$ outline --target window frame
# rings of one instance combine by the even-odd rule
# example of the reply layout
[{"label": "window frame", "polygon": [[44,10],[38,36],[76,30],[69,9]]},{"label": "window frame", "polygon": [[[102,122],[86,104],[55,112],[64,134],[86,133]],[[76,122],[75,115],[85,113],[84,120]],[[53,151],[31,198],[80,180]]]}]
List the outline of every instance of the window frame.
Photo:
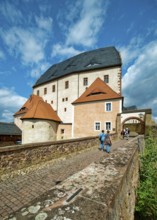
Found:
[{"label": "window frame", "polygon": [[88,77],[84,77],[83,80],[83,86],[88,86]]},{"label": "window frame", "polygon": [[[105,124],[105,128],[106,132],[107,130],[112,131],[112,122],[110,121],[106,121]],[[111,124],[109,125],[110,129],[106,129],[109,127],[107,127],[107,123]]]},{"label": "window frame", "polygon": [[[100,121],[95,121],[94,124],[94,131],[101,131],[101,123]],[[100,129],[96,129],[98,125],[95,124],[99,123],[99,127]]]},{"label": "window frame", "polygon": [[104,76],[104,81],[105,83],[109,83],[109,75],[107,74],[105,75]]},{"label": "window frame", "polygon": [[[105,112],[112,112],[112,102],[105,102]],[[107,108],[108,104],[110,104],[110,109],[108,111],[108,106]]]}]

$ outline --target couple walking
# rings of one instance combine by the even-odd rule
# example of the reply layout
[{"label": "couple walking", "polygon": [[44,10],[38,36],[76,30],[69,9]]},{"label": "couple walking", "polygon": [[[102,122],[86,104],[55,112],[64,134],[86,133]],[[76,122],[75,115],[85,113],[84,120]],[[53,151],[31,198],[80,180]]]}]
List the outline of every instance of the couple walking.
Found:
[{"label": "couple walking", "polygon": [[110,153],[110,148],[112,144],[110,137],[110,136],[109,132],[110,133],[108,130],[106,135],[104,132],[104,130],[102,130],[101,134],[99,136],[100,144],[100,148],[98,149],[105,151],[104,146],[106,146],[106,152],[109,153]]}]

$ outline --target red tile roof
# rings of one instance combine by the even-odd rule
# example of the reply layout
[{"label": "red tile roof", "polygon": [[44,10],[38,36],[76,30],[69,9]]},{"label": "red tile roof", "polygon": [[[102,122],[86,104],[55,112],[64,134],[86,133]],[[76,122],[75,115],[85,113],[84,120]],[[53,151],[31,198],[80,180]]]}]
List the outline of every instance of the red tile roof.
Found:
[{"label": "red tile roof", "polygon": [[114,99],[118,99],[123,98],[123,97],[114,91],[103,81],[99,78],[97,78],[78,99],[73,102],[72,104],[82,103],[96,101],[105,100]]},{"label": "red tile roof", "polygon": [[51,106],[51,105],[45,102],[44,102],[42,98],[36,95],[31,95],[30,97],[18,112],[17,112],[13,115],[25,114],[20,118],[23,119],[33,119],[31,118],[38,119],[45,119],[54,121],[61,122],[61,120]]}]

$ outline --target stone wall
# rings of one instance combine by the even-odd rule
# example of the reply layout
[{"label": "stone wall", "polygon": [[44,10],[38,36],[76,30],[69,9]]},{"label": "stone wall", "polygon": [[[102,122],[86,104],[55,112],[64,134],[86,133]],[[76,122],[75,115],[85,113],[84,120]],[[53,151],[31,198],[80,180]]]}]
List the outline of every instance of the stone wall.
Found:
[{"label": "stone wall", "polygon": [[[134,220],[134,212],[136,196],[136,189],[138,185],[139,175],[139,150],[143,150],[144,141],[143,136],[139,136],[136,138],[132,139],[115,149],[112,153],[102,156],[99,162],[92,163],[87,167],[79,172],[71,176],[59,184],[55,185],[48,193],[49,197],[43,196],[40,201],[39,215],[48,216],[52,219],[87,220]],[[19,219],[23,219],[21,210],[18,214]],[[36,212],[31,218],[37,219]],[[39,204],[37,199],[34,204]],[[47,206],[45,206],[47,200],[49,202]],[[28,206],[26,210],[29,210]]]},{"label": "stone wall", "polygon": [[94,220],[98,219],[105,220],[134,220],[134,213],[136,194],[136,189],[138,185],[139,175],[139,150],[142,146],[144,142],[143,140],[143,136],[135,138],[125,144],[106,157],[105,154],[99,162],[92,164],[83,170],[75,174],[64,181],[60,184],[51,189],[51,198],[52,202],[50,206],[45,209],[45,213],[47,210],[52,219],[59,219],[64,217],[64,219],[87,220]]},{"label": "stone wall", "polygon": [[8,174],[14,171],[24,169],[31,166],[44,163],[47,161],[71,154],[71,153],[75,152],[75,153],[81,150],[85,150],[86,149],[94,146],[98,146],[99,142],[98,141],[98,137],[90,137],[86,138],[82,138],[70,140],[66,140],[50,142],[39,143],[31,144],[16,145],[12,146],[2,147],[0,149],[0,176],[5,175],[3,174]]}]

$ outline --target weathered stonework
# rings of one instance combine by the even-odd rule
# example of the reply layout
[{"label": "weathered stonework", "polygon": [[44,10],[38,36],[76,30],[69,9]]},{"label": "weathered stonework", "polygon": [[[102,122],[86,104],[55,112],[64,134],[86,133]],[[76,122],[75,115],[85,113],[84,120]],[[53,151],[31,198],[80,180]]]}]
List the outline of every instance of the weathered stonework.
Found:
[{"label": "weathered stonework", "polygon": [[94,146],[98,146],[98,138],[96,137],[90,137],[88,138],[82,138],[70,140],[64,140],[60,141],[50,142],[31,144],[18,145],[5,147],[0,148],[0,176],[2,176],[5,174],[10,174],[11,172],[19,170],[24,169],[31,166],[44,163],[53,159],[56,159],[60,157],[68,155],[75,152],[75,153],[81,150],[84,150]]},{"label": "weathered stonework", "polygon": [[[136,190],[138,184],[139,174],[139,150],[143,143],[143,137],[141,136],[128,142],[111,153],[107,157],[104,155],[99,162],[92,164],[83,170],[73,175],[58,185],[57,185],[50,190],[47,195],[43,196],[41,201],[35,200],[31,206],[25,207],[25,213],[21,210],[11,217],[22,220],[27,218],[36,219],[40,214],[53,220],[59,219],[64,220],[134,220],[134,213]],[[33,210],[38,208],[38,212],[29,212],[33,209]],[[26,216],[22,216],[26,213]]]}]

